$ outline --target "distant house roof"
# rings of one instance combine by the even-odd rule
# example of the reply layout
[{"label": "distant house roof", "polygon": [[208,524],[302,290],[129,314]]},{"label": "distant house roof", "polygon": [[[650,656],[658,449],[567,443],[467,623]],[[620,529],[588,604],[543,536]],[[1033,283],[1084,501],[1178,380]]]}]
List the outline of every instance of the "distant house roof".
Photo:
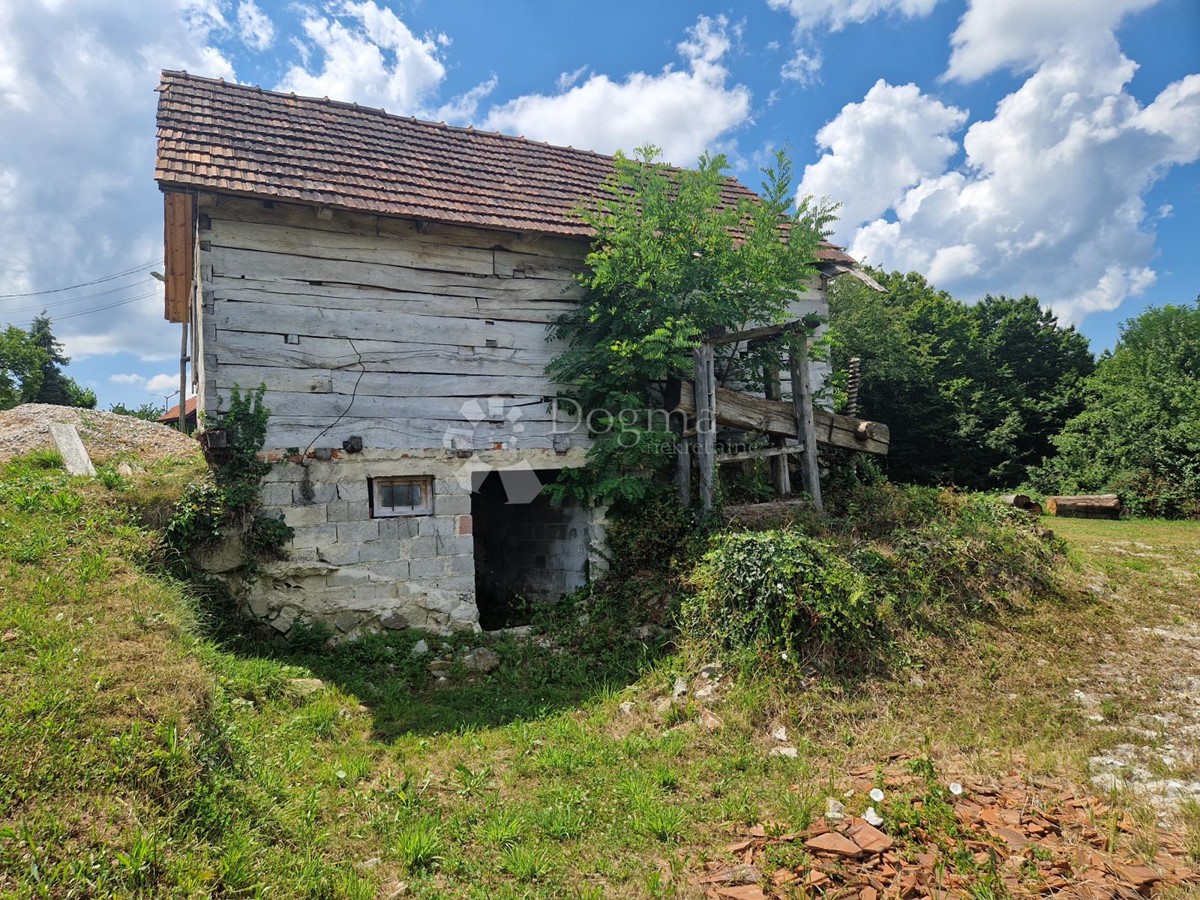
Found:
[{"label": "distant house roof", "polygon": [[[177,403],[156,420],[162,423],[170,423],[177,422],[179,417],[179,406]],[[193,396],[187,399],[185,406],[185,418],[194,418],[196,414],[198,400],[198,396]]]},{"label": "distant house roof", "polygon": [[[270,198],[427,221],[587,239],[592,231],[573,213],[581,198],[595,196],[613,168],[612,156],[394,115],[355,104],[285,94],[164,70],[159,89],[156,178],[164,189],[185,188]],[[854,265],[853,258],[826,242],[816,254],[823,262]],[[731,178],[724,192],[730,203],[754,193]]]}]

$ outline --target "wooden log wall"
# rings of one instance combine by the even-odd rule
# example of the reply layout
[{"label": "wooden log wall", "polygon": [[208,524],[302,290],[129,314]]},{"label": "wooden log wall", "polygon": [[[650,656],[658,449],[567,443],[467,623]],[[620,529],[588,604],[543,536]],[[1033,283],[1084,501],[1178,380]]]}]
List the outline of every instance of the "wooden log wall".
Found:
[{"label": "wooden log wall", "polygon": [[[581,242],[444,226],[421,226],[414,222],[224,197],[201,202],[200,241],[204,300],[199,311],[202,332],[204,408],[216,410],[235,384],[244,390],[267,384],[266,404],[272,411],[267,442],[270,448],[337,446],[350,435],[361,435],[369,449],[437,449],[453,439],[456,449],[493,449],[497,443],[528,449],[586,445],[585,428],[555,439],[549,398],[558,392],[543,370],[561,348],[547,341],[546,324],[577,301],[581,292],[573,277],[580,269],[587,246]],[[570,429],[575,417],[560,414],[560,430]],[[318,438],[340,416],[337,426]]]}]

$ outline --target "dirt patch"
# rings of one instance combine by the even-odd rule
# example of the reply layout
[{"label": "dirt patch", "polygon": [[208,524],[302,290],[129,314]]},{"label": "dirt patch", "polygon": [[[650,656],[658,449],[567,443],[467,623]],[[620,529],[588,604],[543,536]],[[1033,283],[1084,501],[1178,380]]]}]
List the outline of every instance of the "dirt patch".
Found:
[{"label": "dirt patch", "polygon": [[52,423],[71,424],[75,426],[93,462],[104,462],[123,457],[135,462],[153,461],[165,458],[185,458],[200,455],[200,450],[196,441],[167,426],[109,412],[41,404],[27,404],[0,412],[0,462],[37,450],[55,448],[48,428]]}]

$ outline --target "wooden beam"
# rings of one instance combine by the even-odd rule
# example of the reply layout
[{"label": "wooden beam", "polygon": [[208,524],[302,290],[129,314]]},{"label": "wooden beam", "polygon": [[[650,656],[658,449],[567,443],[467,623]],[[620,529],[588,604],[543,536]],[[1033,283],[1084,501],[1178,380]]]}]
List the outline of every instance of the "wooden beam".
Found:
[{"label": "wooden beam", "polygon": [[691,454],[687,438],[680,433],[676,445],[676,482],[680,504],[685,507],[689,506],[691,502],[691,481],[690,477],[691,461]]},{"label": "wooden beam", "polygon": [[792,454],[796,454],[805,452],[803,445],[792,445],[794,446],[774,447],[728,453],[720,453],[716,455],[716,463],[726,463],[766,458],[777,458]]},{"label": "wooden beam", "polygon": [[[723,388],[716,388],[717,425],[791,438],[798,438],[794,407],[790,402],[771,400]],[[814,409],[814,425],[818,447],[828,446],[881,455],[887,455],[890,437],[888,426],[882,423],[857,419]],[[690,416],[694,415],[693,386],[690,382],[681,382],[677,409]]]},{"label": "wooden beam", "polygon": [[803,320],[796,320],[776,325],[759,327],[733,332],[714,332],[703,337],[703,342],[714,346],[745,341],[766,339],[791,334],[808,328]]},{"label": "wooden beam", "polygon": [[815,438],[814,414],[809,376],[808,353],[810,339],[805,334],[794,341],[789,352],[793,398],[798,432],[805,449],[802,459],[805,486],[812,500],[813,507],[819,512],[823,511],[823,507],[817,455],[817,442]]},{"label": "wooden beam", "polygon": [[[777,495],[783,497],[791,494],[790,472],[786,455],[781,455],[771,459],[771,466],[772,482]],[[765,390],[767,398],[778,401],[782,400],[782,396],[779,370],[775,367],[770,365],[765,371]],[[787,439],[779,435],[770,435],[769,439],[772,446],[778,448],[784,447]]]},{"label": "wooden beam", "polygon": [[164,193],[164,247],[165,317],[169,322],[181,324],[189,322],[191,290],[194,267],[193,212],[193,198],[190,194],[177,192]]},{"label": "wooden beam", "polygon": [[714,365],[714,349],[712,345],[702,345],[693,351],[693,363],[694,385],[692,393],[697,429],[696,443],[699,474],[699,488],[702,512],[708,513],[712,508],[714,491],[716,420],[716,391]]}]

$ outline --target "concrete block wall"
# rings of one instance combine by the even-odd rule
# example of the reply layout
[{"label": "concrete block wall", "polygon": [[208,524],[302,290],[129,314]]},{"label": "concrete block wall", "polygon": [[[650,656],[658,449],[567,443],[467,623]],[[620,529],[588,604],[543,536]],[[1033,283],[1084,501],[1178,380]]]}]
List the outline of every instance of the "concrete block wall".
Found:
[{"label": "concrete block wall", "polygon": [[[366,450],[353,456],[338,452],[329,460],[286,458],[278,451],[265,454],[275,464],[264,480],[260,496],[264,514],[281,516],[296,530],[285,559],[264,565],[254,582],[240,589],[245,612],[285,633],[299,621],[323,621],[345,637],[370,629],[415,627],[441,632],[479,628],[475,592],[474,523],[471,499],[472,472],[501,469],[523,461],[542,469],[582,465],[585,451],[500,451],[477,453],[466,459],[441,451],[403,451]],[[393,476],[431,476],[433,480],[433,511],[431,515],[371,518],[368,479]],[[598,562],[601,545],[589,538],[588,551]]]}]

